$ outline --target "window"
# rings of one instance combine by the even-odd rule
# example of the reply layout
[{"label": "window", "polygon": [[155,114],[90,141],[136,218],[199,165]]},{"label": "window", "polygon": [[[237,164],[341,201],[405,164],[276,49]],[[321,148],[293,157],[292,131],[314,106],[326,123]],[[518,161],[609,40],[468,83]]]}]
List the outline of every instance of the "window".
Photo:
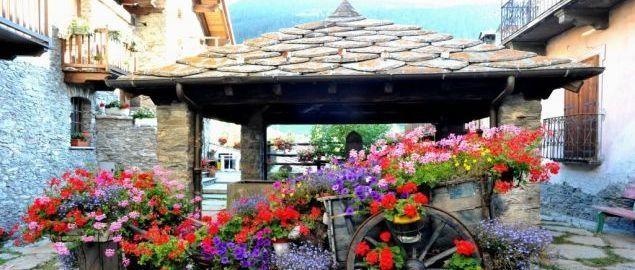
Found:
[{"label": "window", "polygon": [[[70,132],[72,137],[78,134],[86,133],[90,131],[91,119],[91,108],[90,101],[84,98],[78,97],[71,97],[71,103],[72,109],[70,117],[71,119],[71,128]],[[91,138],[85,138],[85,141],[89,142]]]},{"label": "window", "polygon": [[219,154],[219,158],[221,162],[221,170],[236,170],[236,161],[232,154]]},{"label": "window", "polygon": [[[578,93],[569,91],[565,91],[564,107],[564,116],[545,119],[544,126],[552,133],[545,138],[543,148],[543,156],[557,161],[568,162],[598,163],[599,161],[601,124],[599,112],[599,101],[598,97],[599,83],[599,79],[597,76],[586,80]],[[596,55],[585,60],[582,62],[595,66],[599,66],[599,56]]]}]

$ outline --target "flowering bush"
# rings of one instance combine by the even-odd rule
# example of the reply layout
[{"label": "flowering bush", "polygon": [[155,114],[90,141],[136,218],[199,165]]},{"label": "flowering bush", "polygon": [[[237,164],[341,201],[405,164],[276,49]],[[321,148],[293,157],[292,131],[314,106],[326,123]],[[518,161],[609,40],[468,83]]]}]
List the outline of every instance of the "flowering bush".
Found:
[{"label": "flowering bush", "polygon": [[476,252],[476,248],[475,244],[469,241],[456,239],[454,242],[456,248],[456,252],[451,258],[448,264],[448,268],[452,270],[481,270],[481,262],[477,259],[473,257]]},{"label": "flowering bush", "polygon": [[16,224],[9,230],[3,229],[5,228],[0,227],[0,248],[1,248],[3,244],[11,238],[12,238],[15,233],[19,228],[17,224]]},{"label": "flowering bush", "polygon": [[274,256],[273,261],[273,265],[280,270],[304,270],[308,269],[323,270],[331,269],[333,263],[332,260],[332,254],[328,251],[318,247],[309,243],[305,243],[301,245],[291,244],[291,245],[288,253]]},{"label": "flowering bush", "polygon": [[297,150],[297,152],[298,158],[300,162],[310,162],[314,160],[316,156],[316,152],[314,148],[312,146],[310,147],[304,147]]},{"label": "flowering bush", "polygon": [[292,138],[288,138],[276,137],[278,138],[274,138],[271,144],[275,147],[276,150],[283,151],[288,151],[292,150],[293,146],[293,140]]},{"label": "flowering bush", "polygon": [[493,221],[483,221],[477,229],[476,238],[479,245],[483,251],[489,253],[492,257],[494,269],[530,269],[530,264],[532,260],[537,259],[540,255],[544,253],[553,240],[551,233],[541,228],[522,225],[506,225],[495,220]]},{"label": "flowering bush", "polygon": [[360,242],[355,248],[355,253],[357,257],[362,258],[362,260],[368,267],[368,269],[377,270],[375,269],[384,270],[400,269],[404,267],[406,253],[398,246],[391,246],[391,236],[389,231],[380,232],[380,238],[381,242],[377,243],[374,248],[371,249],[370,245],[364,241]]},{"label": "flowering bush", "polygon": [[[30,243],[46,235],[55,241],[56,251],[61,255],[71,254],[65,243],[69,242],[80,243],[109,241],[120,242],[124,239],[134,242],[130,225],[142,228],[149,228],[153,226],[169,227],[178,224],[193,212],[193,206],[184,195],[185,186],[179,182],[169,178],[169,172],[157,168],[149,172],[131,171],[121,171],[114,175],[105,171],[95,173],[80,169],[65,173],[61,178],[53,178],[45,191],[45,195],[35,199],[34,203],[28,207],[27,214],[23,219],[28,225],[22,236],[23,241]],[[109,257],[115,256],[116,250],[108,249],[104,254]]]}]

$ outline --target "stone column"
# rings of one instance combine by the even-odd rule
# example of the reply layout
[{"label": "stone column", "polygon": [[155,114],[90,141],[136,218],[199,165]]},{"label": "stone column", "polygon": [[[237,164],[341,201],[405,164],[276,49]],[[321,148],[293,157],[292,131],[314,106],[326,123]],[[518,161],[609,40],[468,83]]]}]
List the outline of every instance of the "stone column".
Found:
[{"label": "stone column", "polygon": [[183,181],[191,191],[193,188],[193,170],[195,150],[194,142],[195,138],[195,114],[191,112],[187,105],[183,103],[175,103],[171,105],[161,105],[157,106],[157,119],[158,123],[157,132],[157,157],[160,165],[164,168],[173,171],[176,178]]},{"label": "stone column", "polygon": [[255,113],[249,123],[241,126],[241,162],[240,160],[241,176],[242,180],[260,180],[264,179],[263,167],[264,157],[264,152],[266,144],[265,137],[266,128],[263,122],[262,115],[259,113]]},{"label": "stone column", "polygon": [[[517,189],[503,195],[494,196],[494,204],[496,208],[496,212],[501,220],[510,223],[517,223],[532,224],[536,225],[540,223],[540,184],[530,184],[522,189]],[[500,107],[498,113],[499,121],[500,125],[515,125],[524,128],[529,128],[534,129],[541,126],[541,105],[540,100],[525,100],[522,94],[515,94],[505,98]]]}]

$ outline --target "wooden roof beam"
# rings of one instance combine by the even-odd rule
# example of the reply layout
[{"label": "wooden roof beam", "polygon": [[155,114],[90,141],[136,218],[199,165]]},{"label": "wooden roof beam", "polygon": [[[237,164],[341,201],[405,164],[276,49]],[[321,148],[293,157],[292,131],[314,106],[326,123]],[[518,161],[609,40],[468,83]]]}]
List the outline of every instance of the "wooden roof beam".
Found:
[{"label": "wooden roof beam", "polygon": [[220,5],[218,4],[196,4],[194,7],[194,12],[198,13],[215,12],[220,10]]}]

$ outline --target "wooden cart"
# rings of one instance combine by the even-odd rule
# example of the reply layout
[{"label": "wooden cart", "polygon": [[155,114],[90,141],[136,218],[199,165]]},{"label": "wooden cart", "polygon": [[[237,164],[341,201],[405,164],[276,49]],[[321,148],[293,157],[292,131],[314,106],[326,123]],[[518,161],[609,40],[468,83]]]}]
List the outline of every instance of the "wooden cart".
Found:
[{"label": "wooden cart", "polygon": [[[370,216],[353,216],[345,214],[346,208],[352,205],[351,197],[339,196],[325,197],[318,199],[324,204],[327,216],[330,248],[339,269],[366,269],[365,264],[354,254],[354,249],[360,242],[365,241],[372,245],[377,245],[380,232],[389,230],[394,237],[396,245],[400,245],[407,254],[405,269],[419,270],[428,269],[444,269],[443,265],[456,251],[453,241],[459,239],[475,242],[472,232],[475,227],[480,221],[489,219],[492,190],[491,182],[486,178],[449,181],[439,184],[427,192],[432,204],[425,206],[425,217],[418,222],[412,231],[407,233],[395,231],[391,222],[387,221],[382,213]],[[482,260],[482,253],[477,249],[475,257]]]}]

